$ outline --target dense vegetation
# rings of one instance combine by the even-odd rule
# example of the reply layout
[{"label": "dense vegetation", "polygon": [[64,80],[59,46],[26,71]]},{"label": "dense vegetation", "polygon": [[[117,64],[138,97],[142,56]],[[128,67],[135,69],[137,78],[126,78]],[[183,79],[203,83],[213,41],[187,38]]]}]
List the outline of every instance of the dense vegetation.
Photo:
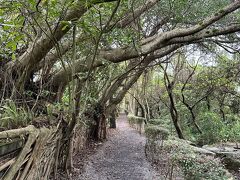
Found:
[{"label": "dense vegetation", "polygon": [[[150,124],[159,124],[175,131],[177,130],[171,127],[173,122],[177,120],[180,131],[178,134],[179,138],[183,138],[188,139],[202,145],[227,141],[238,142],[240,129],[239,122],[239,60],[238,56],[227,55],[219,52],[217,56],[212,55],[210,65],[205,65],[210,60],[205,55],[202,59],[196,61],[194,57],[188,60],[183,51],[174,57],[168,62],[163,65],[158,65],[150,70],[138,83],[143,84],[143,89],[139,93],[139,87],[133,87],[130,92],[129,98],[134,100],[131,105],[134,109],[135,115],[142,116],[148,119]],[[173,107],[174,111],[170,111]]]},{"label": "dense vegetation", "polygon": [[3,179],[48,179],[51,175],[56,178],[60,170],[68,175],[73,170],[72,159],[73,154],[79,144],[77,140],[79,133],[89,139],[102,140],[107,138],[108,119],[111,127],[116,127],[115,120],[118,108],[122,101],[127,112],[146,118],[144,122],[158,121],[169,130],[171,135],[176,135],[180,138],[190,140],[199,145],[227,141],[238,142],[240,137],[239,106],[239,60],[240,0],[231,1],[227,0],[143,0],[137,1],[131,0],[26,0],[0,0],[0,108],[0,139],[2,143],[22,139],[21,151],[15,154],[0,168],[4,173]]}]

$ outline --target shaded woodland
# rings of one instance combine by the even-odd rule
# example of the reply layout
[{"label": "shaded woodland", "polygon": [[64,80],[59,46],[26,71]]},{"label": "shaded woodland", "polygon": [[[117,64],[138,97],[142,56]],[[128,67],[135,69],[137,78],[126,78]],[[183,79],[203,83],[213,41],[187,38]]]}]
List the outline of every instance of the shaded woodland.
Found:
[{"label": "shaded woodland", "polygon": [[146,124],[153,122],[158,126],[166,128],[172,136],[191,141],[197,146],[223,142],[235,143],[237,148],[240,137],[240,119],[239,115],[240,101],[239,75],[240,69],[239,43],[240,19],[240,0],[231,1],[227,0],[139,0],[24,0],[0,0],[0,126],[1,130],[0,135],[1,144],[19,147],[13,152],[6,152],[0,166],[2,179],[46,179],[53,178],[58,179],[60,171],[68,177],[73,170],[73,156],[91,140],[100,141],[107,139],[107,128],[116,128],[116,118],[120,110],[139,117]]}]

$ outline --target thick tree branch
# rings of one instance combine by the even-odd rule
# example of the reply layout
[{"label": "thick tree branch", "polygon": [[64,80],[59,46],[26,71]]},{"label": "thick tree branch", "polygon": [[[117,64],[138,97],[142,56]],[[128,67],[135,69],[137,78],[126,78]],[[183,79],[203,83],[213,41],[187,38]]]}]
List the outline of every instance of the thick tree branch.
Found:
[{"label": "thick tree branch", "polygon": [[[82,72],[87,72],[89,70],[90,66],[90,64],[86,65],[85,63],[80,60],[79,60],[73,65],[75,68],[75,70],[76,74],[72,75],[72,69],[71,66],[69,66],[65,69],[63,69],[59,71],[51,77],[51,81],[50,82],[52,88],[53,86],[53,89],[57,90],[59,86],[63,86],[64,87],[72,80],[72,76],[75,78],[77,74],[78,73]],[[101,61],[95,61],[94,65],[93,63],[93,68],[96,68],[104,65],[105,64]]]},{"label": "thick tree branch", "polygon": [[[38,39],[36,39],[34,43],[30,45],[26,52],[16,61],[18,63],[13,63],[9,64],[10,68],[16,69],[18,73],[19,72],[24,72],[22,71],[26,72],[24,73],[26,77],[22,77],[23,79],[27,79],[30,74],[30,73],[47,54],[57,43],[71,28],[71,26],[70,25],[66,27],[65,24],[60,22],[54,27],[52,27],[52,30],[43,35]],[[81,1],[76,1],[76,3],[70,7],[62,21],[74,22],[83,16],[91,6],[98,3],[109,2],[116,1],[114,0],[95,0],[89,1],[79,0]]]},{"label": "thick tree branch", "polygon": [[204,41],[205,39],[222,35],[225,35],[233,33],[240,31],[240,24],[236,25],[234,25],[219,29],[214,28],[208,29],[205,30],[201,32],[194,35],[190,35],[190,36],[174,38],[174,39],[168,41],[168,44],[174,44],[187,43],[191,43],[195,41],[202,40]]},{"label": "thick tree branch", "polygon": [[182,29],[177,28],[173,30],[163,33],[161,33],[154,38],[151,43],[151,46],[158,46],[161,42],[169,40],[174,38],[186,36],[197,33],[201,31],[219,20],[225,16],[240,8],[240,0],[238,0],[225,7],[221,10],[220,11],[215,13],[209,17],[200,22],[196,25],[188,28]]},{"label": "thick tree branch", "polygon": [[[68,42],[64,42],[59,48],[59,50],[56,49],[56,48],[48,53],[45,58],[42,59],[39,64],[34,70],[35,72],[40,70],[47,66],[47,70],[45,71],[50,71],[50,70],[55,63],[65,54],[70,50],[71,50],[72,46],[72,42],[70,41],[66,41]],[[76,43],[83,42],[89,38],[88,36],[83,36],[85,35],[81,34],[77,36]]]},{"label": "thick tree branch", "polygon": [[[50,83],[53,91],[57,91],[59,87],[64,87],[71,81],[72,77],[73,76],[78,77],[74,75],[72,75],[71,71],[71,67],[67,67],[66,69],[63,69],[52,75]],[[170,48],[163,49],[159,52],[156,52],[156,54],[153,54],[146,57],[139,65],[146,63],[149,63],[156,59],[161,58],[169,54],[182,46],[183,45],[175,45],[173,46],[168,47]],[[75,66],[75,70],[76,74],[80,73],[81,72],[87,72],[89,69],[91,65],[89,63],[87,64],[83,62],[80,60],[79,60],[72,66]],[[104,65],[103,61],[99,60],[98,60],[93,64],[93,68],[96,68]],[[129,66],[129,69],[135,69],[136,63],[134,63]],[[128,74],[132,71],[129,71],[129,73],[124,73],[126,74],[122,79],[122,80],[126,79],[124,77],[126,76],[127,78]],[[119,87],[119,83],[118,82],[115,86],[118,88]],[[108,99],[110,98],[105,98]]]},{"label": "thick tree branch", "polygon": [[130,24],[136,19],[138,18],[145,12],[155,5],[160,0],[147,0],[144,5],[141,6],[132,12],[127,13],[121,20],[115,23],[114,23],[110,25],[118,28],[124,28]]},{"label": "thick tree branch", "polygon": [[[237,32],[239,29],[238,25],[222,28],[221,30],[211,29],[211,31],[202,31],[206,28],[225,16],[234,11],[240,7],[240,0],[235,2],[224,8],[210,17],[205,19],[200,23],[196,25],[189,28],[181,29],[175,29],[167,32],[161,33],[158,35],[147,38],[142,41],[139,48],[137,49],[133,47],[117,48],[112,50],[104,51],[100,51],[100,55],[108,61],[117,62],[134,58],[146,55],[158,49],[168,46],[170,44],[179,43],[184,42],[185,43],[194,41],[201,38],[205,38],[209,37],[218,36],[222,34],[225,35],[229,33]],[[186,38],[185,41],[181,40],[182,38]]]},{"label": "thick tree branch", "polygon": [[[106,27],[110,26],[110,29],[114,27],[120,28],[124,28],[131,23],[142,14],[152,7],[153,6],[159,1],[157,0],[148,0],[145,4],[141,6],[132,12],[129,13],[125,16],[119,21],[115,23],[108,25],[109,21],[106,26]],[[65,42],[62,46],[60,50],[62,51],[60,52],[56,51],[58,50],[53,50],[53,51],[48,53],[44,59],[42,59],[39,65],[36,69],[35,71],[37,71],[41,69],[46,65],[48,66],[48,70],[46,71],[49,71],[53,65],[58,59],[72,48],[71,45],[73,44],[69,41],[70,42]],[[87,39],[87,37],[83,35],[79,35],[77,42],[82,42]]]}]

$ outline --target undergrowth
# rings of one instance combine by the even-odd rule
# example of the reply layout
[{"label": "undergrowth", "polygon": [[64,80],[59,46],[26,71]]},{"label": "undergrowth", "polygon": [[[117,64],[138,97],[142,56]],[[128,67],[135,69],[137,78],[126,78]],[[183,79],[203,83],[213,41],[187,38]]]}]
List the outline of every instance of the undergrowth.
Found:
[{"label": "undergrowth", "polygon": [[0,112],[0,125],[2,129],[12,129],[26,126],[30,123],[33,118],[33,113],[29,110],[27,110],[22,107],[17,107],[17,106],[13,101],[9,100],[1,107]]}]

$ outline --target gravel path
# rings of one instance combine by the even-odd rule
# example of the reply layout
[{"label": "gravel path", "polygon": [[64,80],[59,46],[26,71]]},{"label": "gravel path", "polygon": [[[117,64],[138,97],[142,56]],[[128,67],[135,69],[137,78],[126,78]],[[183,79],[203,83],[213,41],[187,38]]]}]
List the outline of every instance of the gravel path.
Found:
[{"label": "gravel path", "polygon": [[110,137],[107,142],[106,142],[99,148],[97,152],[90,157],[87,164],[85,165],[85,169],[84,173],[79,176],[78,180],[159,180],[161,179],[152,167],[145,157],[144,149],[145,141],[145,137],[140,135],[134,130],[128,126],[126,115],[121,114],[117,121],[118,133],[114,137]]}]

